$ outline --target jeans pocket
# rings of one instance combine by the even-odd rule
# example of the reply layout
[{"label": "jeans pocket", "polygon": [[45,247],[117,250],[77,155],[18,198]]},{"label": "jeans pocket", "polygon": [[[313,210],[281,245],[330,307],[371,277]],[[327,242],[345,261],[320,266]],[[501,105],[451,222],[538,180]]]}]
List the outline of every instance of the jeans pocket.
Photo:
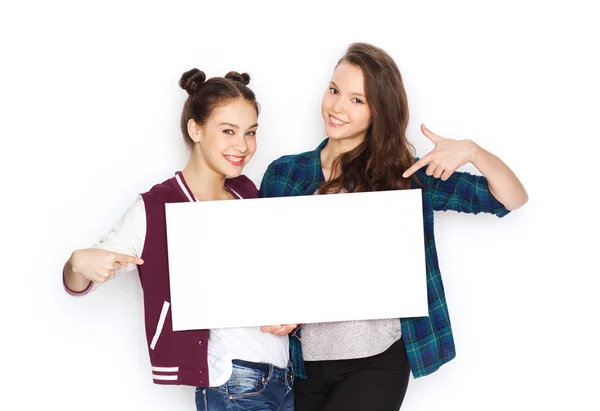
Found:
[{"label": "jeans pocket", "polygon": [[237,398],[247,396],[255,396],[260,395],[266,390],[266,381],[261,375],[253,374],[238,374],[234,373],[226,383],[229,396],[233,398]]}]

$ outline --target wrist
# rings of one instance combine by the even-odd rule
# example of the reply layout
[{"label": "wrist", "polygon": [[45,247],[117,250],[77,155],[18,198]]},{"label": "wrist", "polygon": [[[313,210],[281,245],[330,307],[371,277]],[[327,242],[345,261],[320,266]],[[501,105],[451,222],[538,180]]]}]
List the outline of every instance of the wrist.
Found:
[{"label": "wrist", "polygon": [[68,272],[70,272],[77,277],[83,277],[82,273],[79,270],[78,264],[76,264],[76,262],[80,254],[79,251],[81,250],[75,250],[71,255],[71,256],[67,262],[67,266],[66,268]]},{"label": "wrist", "polygon": [[469,149],[470,155],[470,162],[475,166],[477,162],[481,156],[481,154],[483,150],[478,144],[471,140],[468,140]]}]

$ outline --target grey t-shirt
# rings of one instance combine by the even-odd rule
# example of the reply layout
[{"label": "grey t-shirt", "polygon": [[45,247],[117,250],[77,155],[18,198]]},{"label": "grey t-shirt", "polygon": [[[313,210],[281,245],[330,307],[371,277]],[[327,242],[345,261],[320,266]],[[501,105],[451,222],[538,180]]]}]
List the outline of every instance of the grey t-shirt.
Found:
[{"label": "grey t-shirt", "polygon": [[380,319],[376,320],[364,320],[306,324],[302,325],[301,337],[302,351],[304,360],[309,361],[350,359],[363,358],[380,354],[401,338],[401,328],[399,319]]},{"label": "grey t-shirt", "polygon": [[373,356],[382,353],[401,338],[401,332],[400,319],[364,320],[305,324],[301,325],[301,339],[303,358],[307,361],[354,359]]}]

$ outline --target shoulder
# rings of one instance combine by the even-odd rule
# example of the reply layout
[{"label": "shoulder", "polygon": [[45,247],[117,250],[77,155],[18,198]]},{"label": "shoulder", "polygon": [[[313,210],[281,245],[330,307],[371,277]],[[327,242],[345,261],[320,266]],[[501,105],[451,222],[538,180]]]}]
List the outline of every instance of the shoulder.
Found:
[{"label": "shoulder", "polygon": [[287,169],[291,168],[295,166],[306,166],[310,164],[310,158],[313,153],[312,151],[308,151],[302,153],[282,156],[271,163],[269,167],[271,167],[276,170],[281,169]]},{"label": "shoulder", "polygon": [[268,170],[272,173],[276,175],[284,174],[289,171],[296,168],[305,168],[314,166],[315,158],[315,150],[311,151],[308,151],[296,154],[286,155],[282,156],[275,160],[268,166]]},{"label": "shoulder", "polygon": [[168,201],[174,197],[180,197],[183,192],[179,184],[176,180],[176,177],[172,177],[164,181],[156,184],[151,187],[147,192],[141,193],[141,197],[148,202],[152,200],[155,201]]},{"label": "shoulder", "polygon": [[243,174],[239,176],[234,178],[228,178],[226,181],[226,185],[230,187],[234,190],[243,198],[258,198],[258,191],[253,181]]}]

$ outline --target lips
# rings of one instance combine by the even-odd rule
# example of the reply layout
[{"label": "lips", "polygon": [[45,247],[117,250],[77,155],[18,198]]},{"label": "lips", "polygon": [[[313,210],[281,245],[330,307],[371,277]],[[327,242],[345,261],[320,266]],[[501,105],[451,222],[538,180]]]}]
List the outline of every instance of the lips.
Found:
[{"label": "lips", "polygon": [[349,122],[345,122],[331,115],[329,115],[329,125],[333,127],[341,127],[348,123]]},{"label": "lips", "polygon": [[239,166],[243,165],[245,158],[245,156],[238,156],[228,155],[224,155],[224,158],[233,165],[235,166]]}]

